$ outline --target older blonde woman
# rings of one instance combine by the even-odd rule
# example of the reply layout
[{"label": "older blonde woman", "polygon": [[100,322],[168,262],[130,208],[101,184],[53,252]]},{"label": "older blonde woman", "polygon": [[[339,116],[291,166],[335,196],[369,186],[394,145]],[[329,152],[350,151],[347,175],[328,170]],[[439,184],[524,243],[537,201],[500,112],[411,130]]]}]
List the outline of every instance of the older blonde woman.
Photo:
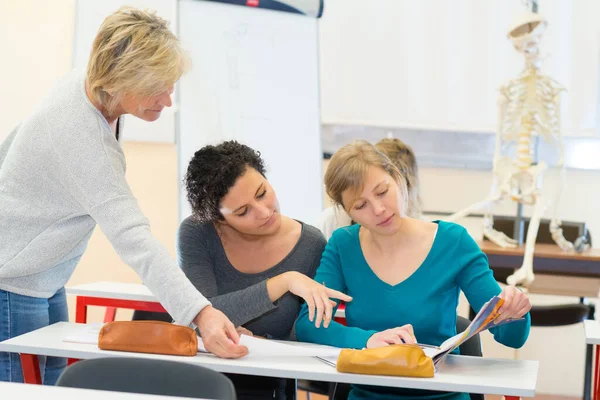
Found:
[{"label": "older blonde woman", "polygon": [[[129,8],[122,8],[107,18],[96,35],[86,73],[74,72],[62,79],[33,113],[18,126],[0,146],[0,302],[0,341],[67,319],[67,307],[63,288],[79,261],[96,224],[100,226],[122,259],[134,269],[179,324],[196,324],[208,349],[221,357],[239,357],[247,354],[247,349],[237,344],[239,337],[234,327],[223,313],[213,308],[207,299],[196,290],[164,248],[154,236],[125,179],[125,159],[118,138],[123,126],[121,116],[129,114],[147,121],[158,119],[164,107],[170,107],[173,87],[184,71],[185,58],[177,39],[169,30],[167,22],[151,13]],[[0,381],[23,381],[18,355],[0,352]],[[44,384],[53,384],[66,364],[63,359],[49,358],[40,364]]]}]

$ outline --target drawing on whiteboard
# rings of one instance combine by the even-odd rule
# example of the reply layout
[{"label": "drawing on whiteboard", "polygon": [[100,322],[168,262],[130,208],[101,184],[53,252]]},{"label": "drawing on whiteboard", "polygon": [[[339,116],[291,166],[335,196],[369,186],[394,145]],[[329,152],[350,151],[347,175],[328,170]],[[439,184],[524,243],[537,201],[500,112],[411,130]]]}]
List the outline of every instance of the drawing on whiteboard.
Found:
[{"label": "drawing on whiteboard", "polygon": [[[235,137],[240,138],[250,144],[266,124],[273,124],[274,120],[269,114],[274,110],[265,108],[254,98],[254,93],[259,92],[266,93],[277,98],[277,90],[272,83],[272,78],[275,73],[275,63],[272,56],[276,51],[277,46],[275,34],[272,30],[256,28],[251,28],[245,23],[240,23],[227,30],[223,34],[223,42],[226,50],[221,52],[221,57],[215,52],[214,57],[219,60],[219,67],[217,73],[218,79],[214,88],[215,97],[219,104],[217,121],[219,129],[219,136],[221,140],[227,140]],[[258,53],[249,44],[258,42],[269,44]]]}]

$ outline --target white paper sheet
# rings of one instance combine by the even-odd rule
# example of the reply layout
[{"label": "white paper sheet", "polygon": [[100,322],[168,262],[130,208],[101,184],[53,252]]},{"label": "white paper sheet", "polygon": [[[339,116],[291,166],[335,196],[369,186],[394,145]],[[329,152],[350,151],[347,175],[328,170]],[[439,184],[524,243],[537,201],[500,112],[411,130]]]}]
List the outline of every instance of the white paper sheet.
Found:
[{"label": "white paper sheet", "polygon": [[[256,357],[280,357],[302,356],[309,357],[314,356],[333,357],[336,361],[341,349],[337,348],[306,343],[294,342],[286,342],[256,338],[251,336],[241,335],[241,343],[249,348],[249,356]],[[83,326],[72,334],[63,338],[63,342],[67,342],[98,345],[98,335],[104,323],[91,323]],[[200,337],[198,337],[198,352],[207,352]]]},{"label": "white paper sheet", "polygon": [[98,338],[100,330],[105,323],[91,323],[84,325],[72,334],[67,336],[63,338],[63,342],[68,342],[84,344],[98,344]]},{"label": "white paper sheet", "polygon": [[[248,348],[249,352],[248,356],[256,357],[260,356],[265,357],[280,357],[305,356],[310,357],[312,356],[333,357],[337,360],[341,349],[327,346],[321,346],[308,343],[294,342],[286,342],[263,339],[245,335],[241,335],[240,343]],[[201,338],[199,338],[199,351],[206,352]]]}]

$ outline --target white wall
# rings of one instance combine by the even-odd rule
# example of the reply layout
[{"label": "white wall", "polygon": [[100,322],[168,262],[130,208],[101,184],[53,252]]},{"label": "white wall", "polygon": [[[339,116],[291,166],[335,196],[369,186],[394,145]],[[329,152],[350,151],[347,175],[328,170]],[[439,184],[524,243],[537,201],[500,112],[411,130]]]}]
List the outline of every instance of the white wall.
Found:
[{"label": "white wall", "polygon": [[[514,50],[506,36],[515,16],[526,10],[521,0],[418,0],[327,0],[321,22],[322,112],[323,122],[333,124],[351,124],[436,130],[495,132],[496,126],[498,87],[509,79],[515,79],[523,68],[523,57]],[[598,0],[539,0],[540,13],[550,22],[542,40],[542,72],[552,77],[568,90],[562,98],[562,123],[565,135],[590,136],[600,134],[599,113],[596,106],[599,96],[600,26],[597,22],[600,6]]]},{"label": "white wall", "polygon": [[56,79],[71,70],[74,21],[75,0],[54,0],[50,1],[28,0],[0,0],[0,52],[1,56],[0,69],[0,141],[7,136],[11,128],[26,116],[52,86]]}]

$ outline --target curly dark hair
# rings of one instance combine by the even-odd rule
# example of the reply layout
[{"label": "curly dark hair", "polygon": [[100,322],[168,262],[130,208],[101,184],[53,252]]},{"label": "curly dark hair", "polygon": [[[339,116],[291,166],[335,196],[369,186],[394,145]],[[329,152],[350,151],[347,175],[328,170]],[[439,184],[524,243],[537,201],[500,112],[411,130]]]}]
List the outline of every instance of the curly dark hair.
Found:
[{"label": "curly dark hair", "polygon": [[226,141],[216,146],[210,145],[203,147],[195,153],[188,166],[184,181],[187,191],[187,196],[194,217],[201,222],[212,222],[223,220],[223,216],[219,210],[221,201],[240,176],[244,174],[247,167],[251,167],[264,176],[266,171],[260,152],[236,141]]}]

